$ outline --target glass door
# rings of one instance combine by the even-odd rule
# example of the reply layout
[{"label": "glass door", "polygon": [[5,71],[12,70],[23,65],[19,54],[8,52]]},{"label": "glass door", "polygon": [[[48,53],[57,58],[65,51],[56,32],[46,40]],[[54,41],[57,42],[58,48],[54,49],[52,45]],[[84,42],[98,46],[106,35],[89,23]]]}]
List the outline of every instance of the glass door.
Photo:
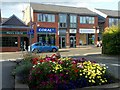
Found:
[{"label": "glass door", "polygon": [[70,36],[70,47],[74,47],[75,49],[76,45],[76,37],[74,36]]},{"label": "glass door", "polygon": [[59,47],[61,48],[65,48],[66,46],[66,41],[65,36],[61,36],[60,38],[59,36]]}]

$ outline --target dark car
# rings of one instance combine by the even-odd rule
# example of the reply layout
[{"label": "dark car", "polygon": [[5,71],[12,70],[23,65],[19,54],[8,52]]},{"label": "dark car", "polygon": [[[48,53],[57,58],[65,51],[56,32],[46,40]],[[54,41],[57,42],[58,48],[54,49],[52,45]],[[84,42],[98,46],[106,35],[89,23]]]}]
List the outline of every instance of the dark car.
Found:
[{"label": "dark car", "polygon": [[[40,42],[35,42],[37,43],[33,43],[31,46],[31,51],[34,52],[54,52],[58,51],[58,47],[57,46],[53,46],[45,44]],[[28,48],[28,51],[30,51],[30,45]]]}]

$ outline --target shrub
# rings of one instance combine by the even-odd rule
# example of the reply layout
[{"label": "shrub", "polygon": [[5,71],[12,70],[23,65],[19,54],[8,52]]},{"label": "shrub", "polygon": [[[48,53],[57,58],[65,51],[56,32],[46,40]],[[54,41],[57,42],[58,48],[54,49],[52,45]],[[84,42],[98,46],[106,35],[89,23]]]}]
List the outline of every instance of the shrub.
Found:
[{"label": "shrub", "polygon": [[38,57],[38,56],[34,54],[30,54],[28,53],[23,55],[23,60],[18,64],[17,65],[13,71],[12,74],[16,76],[16,77],[20,79],[18,81],[22,83],[27,83],[28,81],[28,77],[31,69],[33,65],[32,62],[32,58],[37,57]]},{"label": "shrub", "polygon": [[103,52],[101,53],[106,54],[115,55],[119,55],[120,53],[120,28],[117,27],[117,26],[113,26],[109,28],[106,28],[103,34],[103,41],[102,39],[103,47],[103,51],[102,49]]},{"label": "shrub", "polygon": [[20,79],[18,81],[22,83],[27,83],[28,81],[28,77],[30,72],[29,72],[31,69],[33,65],[30,61],[26,61],[24,62],[20,62],[22,63],[18,66],[16,66],[16,68],[14,70],[15,77],[16,76]]}]

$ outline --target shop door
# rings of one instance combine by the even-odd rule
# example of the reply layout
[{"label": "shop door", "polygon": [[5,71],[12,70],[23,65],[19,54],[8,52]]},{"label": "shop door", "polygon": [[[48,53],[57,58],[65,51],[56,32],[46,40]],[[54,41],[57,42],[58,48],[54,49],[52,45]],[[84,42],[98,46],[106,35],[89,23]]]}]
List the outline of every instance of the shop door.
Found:
[{"label": "shop door", "polygon": [[28,50],[29,42],[29,38],[27,37],[21,37],[20,40],[20,47],[22,51],[27,50]]},{"label": "shop door", "polygon": [[88,34],[88,45],[94,45],[94,42],[95,36],[91,34]]},{"label": "shop door", "polygon": [[71,47],[75,48],[76,46],[76,40],[75,36],[70,36],[70,47]]},{"label": "shop door", "polygon": [[65,36],[61,36],[60,38],[59,36],[59,47],[61,48],[65,48],[66,44],[66,41]]}]

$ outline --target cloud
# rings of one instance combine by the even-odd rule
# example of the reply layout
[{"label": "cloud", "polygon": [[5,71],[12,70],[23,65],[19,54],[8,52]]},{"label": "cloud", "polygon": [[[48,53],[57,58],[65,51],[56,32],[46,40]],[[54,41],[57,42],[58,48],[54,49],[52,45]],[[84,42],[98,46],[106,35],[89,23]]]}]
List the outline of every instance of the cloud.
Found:
[{"label": "cloud", "polygon": [[[2,16],[6,16],[5,17],[12,15],[10,14],[15,14],[21,17],[22,17],[22,10],[24,10],[24,8],[28,5],[29,1],[34,2],[46,4],[51,4],[62,5],[66,6],[81,7],[87,7],[98,8],[111,9],[115,8],[116,9],[118,8],[117,4],[118,5],[119,0],[19,0],[17,3],[16,0],[9,0],[9,3],[8,0],[2,0],[2,3],[0,3],[1,10],[2,12]],[[111,8],[112,7],[114,8]]]},{"label": "cloud", "polygon": [[[81,2],[86,3],[93,2],[91,3],[98,2],[115,2],[120,0],[21,0],[17,2],[30,2],[28,1],[33,2],[47,3],[54,3],[52,2],[56,3],[60,3],[71,2],[71,3],[76,2]],[[16,2],[16,0],[9,0],[9,2]],[[8,0],[2,0],[2,2],[8,2]]]}]

